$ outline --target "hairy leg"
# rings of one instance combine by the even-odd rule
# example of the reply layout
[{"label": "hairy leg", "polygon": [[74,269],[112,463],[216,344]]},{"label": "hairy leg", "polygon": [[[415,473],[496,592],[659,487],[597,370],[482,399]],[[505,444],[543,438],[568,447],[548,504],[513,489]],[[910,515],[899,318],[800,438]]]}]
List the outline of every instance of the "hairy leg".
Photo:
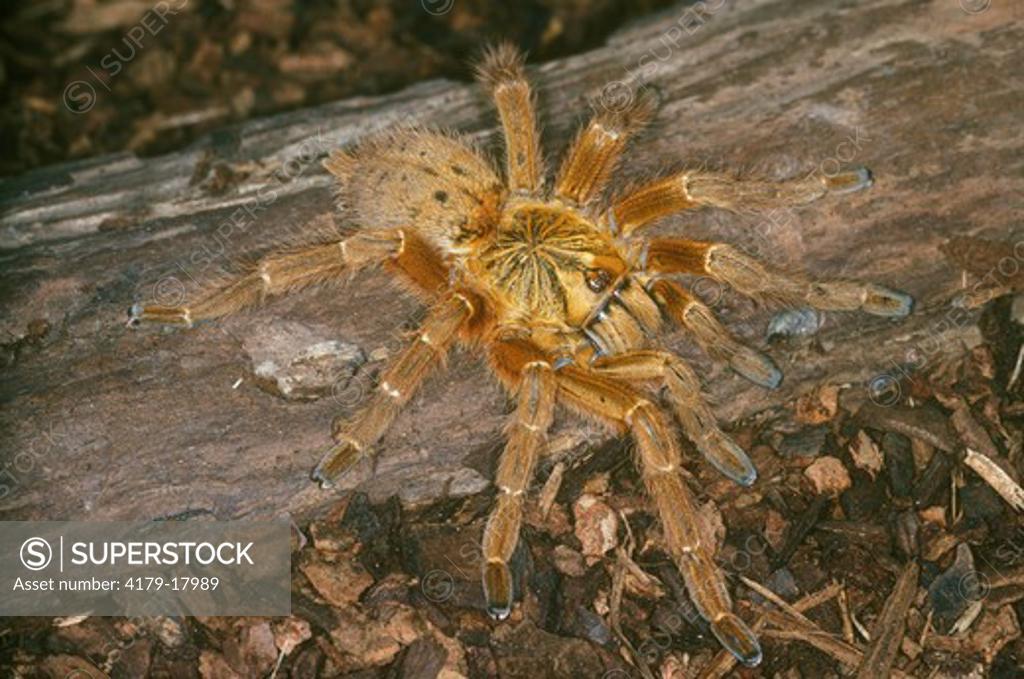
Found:
[{"label": "hairy leg", "polygon": [[507,440],[496,474],[495,483],[498,493],[484,533],[482,546],[483,562],[482,575],[488,613],[496,619],[504,619],[510,613],[513,601],[512,578],[508,565],[519,539],[525,493],[532,476],[537,459],[547,439],[547,432],[553,420],[556,390],[554,373],[548,361],[535,360],[522,367],[516,398],[517,406],[510,418],[506,432]]},{"label": "hairy leg", "polygon": [[718,360],[726,361],[738,374],[759,385],[772,389],[777,388],[782,381],[782,373],[769,357],[737,341],[727,329],[719,322],[710,309],[694,297],[676,282],[665,279],[657,279],[650,284],[649,291],[668,317],[691,333],[707,354]]},{"label": "hairy leg", "polygon": [[580,131],[565,157],[556,181],[555,191],[556,195],[576,205],[584,205],[600,195],[607,184],[613,170],[629,139],[653,118],[656,108],[656,98],[650,90],[640,90],[637,97],[619,109],[600,108],[586,127]]},{"label": "hairy leg", "polygon": [[673,238],[659,238],[648,241],[646,268],[653,273],[683,273],[709,276],[724,283],[749,296],[783,304],[794,305],[804,303],[823,310],[849,311],[860,310],[880,316],[899,317],[907,315],[912,309],[913,299],[905,293],[874,284],[855,280],[813,281],[800,275],[786,274],[751,257],[726,244]]},{"label": "hairy leg", "polygon": [[335,435],[337,442],[324,456],[313,472],[313,479],[328,484],[356,464],[359,460],[370,456],[372,448],[432,370],[442,362],[460,330],[466,326],[477,309],[466,295],[456,292],[441,300],[432,308],[415,339],[385,370],[370,399]]},{"label": "hairy leg", "polygon": [[149,322],[179,324],[191,327],[194,322],[220,317],[263,302],[268,296],[285,294],[315,285],[339,280],[367,267],[384,263],[394,266],[402,272],[423,292],[436,291],[447,282],[447,269],[427,245],[411,231],[400,229],[358,232],[344,239],[269,254],[260,259],[244,273],[201,290],[192,301],[180,306],[134,305],[130,311],[130,323]]},{"label": "hairy leg", "polygon": [[745,486],[753,484],[757,476],[756,469],[746,453],[726,434],[719,428],[715,416],[701,395],[701,385],[698,377],[683,359],[669,352],[653,350],[641,350],[628,353],[598,358],[593,365],[595,371],[626,382],[653,382],[663,386],[684,432],[708,461],[727,477]]},{"label": "hairy leg", "polygon": [[543,161],[531,88],[525,76],[523,55],[510,43],[502,43],[485,53],[483,61],[477,68],[478,79],[489,89],[494,99],[504,131],[506,147],[506,171],[509,190],[535,195],[542,189],[543,175]]},{"label": "hairy leg", "polygon": [[707,206],[735,210],[763,210],[809,203],[829,193],[844,193],[868,187],[872,182],[870,174],[864,167],[826,177],[813,176],[785,182],[771,182],[734,179],[725,174],[700,171],[684,171],[649,182],[616,199],[608,213],[611,229],[626,236],[663,217],[685,210]]},{"label": "hairy leg", "polygon": [[723,646],[748,665],[755,665],[761,660],[761,649],[755,636],[743,621],[732,612],[732,604],[722,573],[713,559],[712,546],[704,543],[695,501],[680,473],[681,454],[666,417],[654,404],[637,391],[620,381],[594,372],[567,366],[557,373],[559,399],[583,414],[599,418],[619,428],[631,431],[636,442],[641,473],[648,491],[657,509],[664,531],[668,549],[680,572],[698,612],[708,621],[713,632]]}]

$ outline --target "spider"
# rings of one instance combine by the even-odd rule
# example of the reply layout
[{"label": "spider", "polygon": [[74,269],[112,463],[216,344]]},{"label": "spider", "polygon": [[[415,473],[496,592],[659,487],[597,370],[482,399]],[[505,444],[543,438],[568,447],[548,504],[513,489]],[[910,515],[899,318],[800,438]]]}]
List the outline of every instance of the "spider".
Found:
[{"label": "spider", "polygon": [[347,278],[357,270],[381,264],[430,307],[415,339],[385,368],[371,397],[353,417],[334,428],[334,443],[312,473],[325,485],[374,452],[374,447],[415,391],[457,342],[482,353],[514,401],[494,482],[498,492],[483,535],[482,581],[488,614],[499,620],[508,616],[515,600],[509,562],[518,543],[525,495],[558,405],[634,438],[638,468],[663,528],[666,546],[697,609],[721,644],[747,665],[759,664],[762,653],[754,632],[734,613],[724,577],[714,560],[713,546],[704,541],[695,499],[683,477],[680,440],[673,430],[672,415],[697,450],[725,476],[748,487],[758,475],[748,455],[721,429],[701,394],[701,381],[687,362],[655,343],[660,330],[671,323],[688,330],[710,356],[727,362],[739,375],[767,388],[777,388],[783,375],[768,357],[736,341],[705,305],[675,279],[677,274],[706,275],[760,300],[900,318],[910,312],[914,300],[904,293],[854,279],[819,282],[781,272],[726,244],[677,238],[644,238],[644,228],[671,214],[704,207],[734,210],[804,204],[828,194],[864,188],[872,182],[866,169],[782,182],[742,181],[707,171],[674,172],[606,199],[612,173],[627,144],[656,114],[656,97],[644,88],[621,107],[598,108],[573,141],[552,182],[547,182],[531,90],[520,51],[506,43],[486,49],[476,76],[493,98],[504,134],[504,177],[481,153],[454,134],[411,127],[382,133],[350,150],[333,151],[323,165],[339,179],[345,220],[359,227],[345,236],[264,256],[238,278],[208,287],[186,306],[133,305],[130,319],[190,325],[259,303],[268,296]]}]

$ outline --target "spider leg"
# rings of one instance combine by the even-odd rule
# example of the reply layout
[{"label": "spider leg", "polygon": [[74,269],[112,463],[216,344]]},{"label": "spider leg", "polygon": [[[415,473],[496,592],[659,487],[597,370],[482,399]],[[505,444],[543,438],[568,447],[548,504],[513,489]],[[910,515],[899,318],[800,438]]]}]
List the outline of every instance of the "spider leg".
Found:
[{"label": "spider leg", "polygon": [[711,310],[694,297],[676,282],[665,279],[657,279],[649,285],[649,292],[669,318],[690,332],[707,354],[718,360],[726,361],[737,373],[754,383],[770,389],[776,389],[782,381],[782,373],[768,356],[739,342],[717,319]]},{"label": "spider leg", "polygon": [[547,432],[553,420],[556,390],[554,372],[547,360],[535,360],[523,366],[516,396],[517,405],[509,421],[506,445],[502,454],[495,478],[498,494],[483,536],[482,551],[484,559],[482,575],[488,613],[498,620],[507,618],[513,604],[512,577],[508,565],[519,539],[525,492],[532,477],[536,461],[547,439]]},{"label": "spider leg", "polygon": [[599,418],[618,428],[631,431],[636,443],[642,477],[659,514],[669,551],[681,574],[698,612],[708,621],[713,632],[722,645],[746,664],[752,666],[760,663],[761,649],[752,631],[732,610],[732,603],[722,574],[713,558],[712,547],[703,541],[695,501],[680,473],[681,456],[679,447],[661,410],[637,391],[620,381],[598,373],[569,366],[557,372],[558,399],[586,415]]},{"label": "spider leg", "polygon": [[542,189],[543,161],[536,121],[535,109],[530,85],[525,76],[523,55],[510,43],[504,42],[490,49],[485,53],[483,62],[477,67],[477,77],[491,93],[496,105],[503,128],[506,146],[506,172],[509,189],[536,195]]},{"label": "spider leg", "polygon": [[669,352],[654,350],[640,350],[632,352],[596,358],[592,368],[604,375],[626,382],[655,382],[666,389],[667,395],[684,432],[708,461],[727,477],[744,486],[751,486],[757,478],[756,469],[744,450],[719,428],[715,416],[701,395],[701,385],[699,379],[690,366],[681,358]]},{"label": "spider leg", "polygon": [[612,228],[624,236],[661,218],[680,211],[707,206],[735,210],[759,209],[764,210],[809,203],[829,193],[844,193],[869,187],[873,181],[870,173],[865,167],[828,176],[814,176],[783,182],[736,180],[724,174],[699,171],[685,171],[666,176],[642,185],[614,201],[608,213]]},{"label": "spider leg", "polygon": [[371,449],[433,369],[442,363],[457,335],[467,324],[477,310],[476,303],[460,292],[455,292],[434,304],[414,341],[401,352],[384,371],[369,401],[349,420],[341,426],[335,436],[337,443],[329,449],[312,473],[313,479],[327,485],[353,466],[361,459],[372,455]]},{"label": "spider leg", "polygon": [[584,205],[600,194],[607,184],[611,174],[629,139],[652,118],[656,110],[657,102],[651,90],[640,90],[638,95],[625,106],[616,109],[602,108],[597,111],[586,127],[580,131],[565,157],[558,174],[555,187],[556,195],[576,205]]},{"label": "spider leg", "polygon": [[397,267],[422,291],[435,291],[447,283],[447,269],[425,242],[410,230],[394,230],[357,232],[349,238],[269,254],[260,259],[243,274],[200,291],[193,301],[181,306],[144,305],[136,304],[130,309],[130,323],[155,322],[192,326],[194,322],[223,316],[264,301],[268,296],[289,293],[314,285],[338,280],[363,268],[383,262]]},{"label": "spider leg", "polygon": [[647,269],[655,273],[682,273],[706,275],[729,285],[744,294],[754,297],[789,305],[804,303],[819,309],[841,311],[861,310],[878,316],[899,317],[907,315],[912,309],[913,299],[905,293],[874,284],[855,280],[811,281],[799,275],[785,274],[746,255],[726,244],[670,238],[659,238],[649,240],[647,254]]}]

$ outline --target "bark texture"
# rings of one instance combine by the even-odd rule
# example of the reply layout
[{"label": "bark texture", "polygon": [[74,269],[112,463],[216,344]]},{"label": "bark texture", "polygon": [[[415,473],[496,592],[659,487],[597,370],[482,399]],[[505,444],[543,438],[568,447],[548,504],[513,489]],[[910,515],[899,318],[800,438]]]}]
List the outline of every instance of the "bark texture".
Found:
[{"label": "bark texture", "polygon": [[[125,328],[125,311],[134,300],[173,299],[230,262],[332,218],[334,187],[319,161],[329,151],[394,123],[415,122],[460,130],[496,148],[496,118],[484,95],[474,84],[434,81],[382,98],[348,100],[228,128],[179,153],[153,158],[118,155],[44,169],[0,185],[0,335],[5,343],[0,403],[0,516],[10,519],[123,519],[205,512],[223,518],[315,514],[351,487],[413,503],[486,488],[508,403],[479,360],[456,352],[444,374],[431,379],[384,439],[376,470],[360,469],[331,492],[314,487],[308,475],[330,438],[330,419],[357,406],[386,355],[393,355],[420,314],[415,302],[397,293],[381,271],[360,275],[349,285],[271,302],[261,309],[187,331]],[[627,155],[618,183],[683,165],[707,165],[776,179],[853,164],[870,166],[877,182],[869,191],[831,198],[782,216],[740,215],[703,211],[673,218],[661,230],[737,243],[776,263],[820,275],[861,277],[908,291],[919,301],[915,314],[900,322],[849,314],[831,314],[817,335],[767,347],[787,376],[780,391],[766,392],[705,361],[682,334],[668,336],[669,345],[696,359],[724,422],[765,411],[822,382],[849,383],[848,398],[864,398],[871,380],[921,370],[978,342],[975,314],[952,305],[964,281],[938,248],[955,236],[1008,240],[1021,218],[1024,23],[1019,2],[880,0],[859,3],[768,0],[737,2],[703,2],[703,13],[685,5],[625,28],[599,50],[530,68],[539,92],[548,165],[555,162],[586,113],[587,99],[629,96],[640,82],[658,87],[663,102],[655,123]],[[761,347],[771,312],[710,288],[718,313],[741,337]],[[606,436],[562,414],[555,439],[558,450],[583,449]]]}]

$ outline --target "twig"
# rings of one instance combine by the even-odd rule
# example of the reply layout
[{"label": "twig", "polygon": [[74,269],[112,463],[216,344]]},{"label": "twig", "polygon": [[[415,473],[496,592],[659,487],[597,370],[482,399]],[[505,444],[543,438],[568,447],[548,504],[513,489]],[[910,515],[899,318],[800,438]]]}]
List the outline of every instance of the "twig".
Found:
[{"label": "twig", "polygon": [[[720,679],[728,674],[734,667],[737,661],[734,655],[722,649],[711,662],[704,666],[699,674],[697,679]],[[827,602],[838,595],[840,588],[837,582],[833,582],[821,590],[807,595],[792,604],[792,608],[801,613],[810,610]],[[755,633],[760,633],[766,624],[766,618],[762,615],[753,623],[752,628]]]},{"label": "twig", "polygon": [[907,612],[912,602],[918,586],[919,566],[916,561],[910,561],[904,568],[883,608],[872,633],[873,639],[870,643],[858,670],[857,679],[871,679],[888,676],[903,639]]},{"label": "twig", "polygon": [[1022,368],[1022,363],[1024,363],[1024,345],[1023,343],[1019,349],[1015,365],[1005,391],[1010,392],[1020,376]]},{"label": "twig", "polygon": [[542,518],[546,519],[552,507],[562,483],[565,470],[565,463],[559,460],[556,464],[545,482],[539,495],[538,504]]},{"label": "twig", "polygon": [[645,679],[655,679],[654,675],[649,670],[628,638],[623,632],[621,626],[621,605],[628,568],[627,564],[631,559],[631,554],[635,546],[635,540],[629,523],[625,516],[620,513],[626,532],[626,540],[616,548],[617,557],[612,578],[612,589],[609,599],[609,624],[619,640],[627,650],[633,662]]},{"label": "twig", "polygon": [[801,620],[806,624],[811,625],[814,623],[771,590],[765,586],[751,579],[741,575],[740,578],[745,584],[760,595],[791,615]]},{"label": "twig", "polygon": [[967,454],[964,460],[965,464],[973,470],[1007,502],[1018,511],[1024,510],[1024,490],[1000,467],[988,457],[968,447]]},{"label": "twig", "polygon": [[[770,623],[778,629],[766,629],[763,633],[766,637],[779,639],[803,641],[829,655],[841,663],[851,668],[859,666],[864,657],[864,653],[858,648],[839,639],[816,626],[808,627],[800,621],[785,613],[761,608]],[[901,679],[911,679],[909,675],[899,670],[893,669],[889,676]]]},{"label": "twig", "polygon": [[849,605],[849,598],[844,584],[838,595],[837,600],[843,627],[843,636],[845,641],[851,644],[855,641],[853,625]]}]

